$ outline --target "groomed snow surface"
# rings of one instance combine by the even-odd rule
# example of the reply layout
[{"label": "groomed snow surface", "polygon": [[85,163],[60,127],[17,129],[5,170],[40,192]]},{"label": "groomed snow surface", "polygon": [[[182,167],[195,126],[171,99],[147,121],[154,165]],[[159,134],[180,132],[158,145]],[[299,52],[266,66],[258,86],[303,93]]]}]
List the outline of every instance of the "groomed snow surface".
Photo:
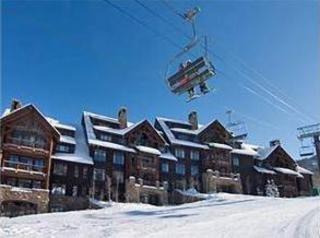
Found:
[{"label": "groomed snow surface", "polygon": [[241,195],[234,195],[223,193],[215,195],[208,196],[207,200],[194,203],[175,206],[158,207],[142,204],[113,204],[102,209],[72,212],[32,215],[14,218],[0,218],[0,237],[29,237],[33,238],[40,237],[118,237],[157,237],[161,238],[168,237],[234,237],[238,238],[245,237],[262,238],[266,237],[271,238],[277,237],[281,238],[292,237],[309,238],[320,238],[320,197],[284,199],[280,198],[269,198]]}]

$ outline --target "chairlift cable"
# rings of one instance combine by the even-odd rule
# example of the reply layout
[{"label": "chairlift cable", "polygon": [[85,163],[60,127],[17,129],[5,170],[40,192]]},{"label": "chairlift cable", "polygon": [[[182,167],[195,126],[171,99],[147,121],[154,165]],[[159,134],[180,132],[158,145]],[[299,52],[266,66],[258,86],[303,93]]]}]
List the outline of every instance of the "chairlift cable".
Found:
[{"label": "chairlift cable", "polygon": [[[131,19],[140,25],[146,28],[154,34],[154,35],[159,36],[170,43],[171,44],[175,47],[180,49],[184,49],[182,47],[172,40],[166,36],[162,34],[158,31],[154,30],[153,28],[146,24],[142,21],[123,9],[117,5],[113,3],[109,0],[102,0],[107,3],[117,10]],[[218,56],[212,52],[211,49],[208,49],[208,53],[209,52],[214,55],[214,56],[220,60],[223,60],[223,63],[227,63],[220,57],[216,57]],[[181,14],[178,15],[181,17]],[[158,18],[160,18],[159,16],[158,14]],[[228,65],[231,66],[228,64],[226,65]],[[234,68],[233,66],[232,68]]]},{"label": "chairlift cable", "polygon": [[[280,94],[288,100],[285,100],[271,92],[263,86],[262,87],[264,88],[263,90],[279,102],[284,105],[288,108],[306,119],[311,121],[316,120],[316,118],[312,116],[307,115],[299,110],[288,102],[289,97],[284,93],[276,86],[271,82],[266,77],[256,70],[248,65],[245,61],[238,56],[231,54],[231,55],[239,61],[246,68],[250,71],[254,73],[266,82],[275,90]],[[167,8],[177,15],[181,17],[181,14],[172,6],[165,0],[161,1],[165,4]],[[221,61],[222,58],[219,57]],[[261,88],[261,83],[260,86],[260,90]]]}]

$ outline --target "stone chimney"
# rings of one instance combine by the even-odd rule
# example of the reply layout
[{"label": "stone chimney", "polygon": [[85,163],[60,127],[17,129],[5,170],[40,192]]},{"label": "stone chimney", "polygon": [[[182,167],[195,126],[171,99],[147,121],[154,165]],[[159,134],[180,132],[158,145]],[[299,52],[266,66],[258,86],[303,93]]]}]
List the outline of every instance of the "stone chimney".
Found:
[{"label": "stone chimney", "polygon": [[16,99],[13,99],[12,101],[10,110],[11,112],[17,109],[22,107],[22,105],[20,101]]},{"label": "stone chimney", "polygon": [[121,107],[118,113],[118,121],[120,125],[120,129],[122,129],[126,128],[128,123],[127,122],[127,108],[123,107]]},{"label": "stone chimney", "polygon": [[197,130],[198,128],[198,123],[197,112],[195,111],[193,111],[189,114],[188,119],[188,120],[192,127],[192,130]]},{"label": "stone chimney", "polygon": [[281,143],[279,139],[274,139],[276,140],[273,140],[269,142],[270,146],[270,147],[278,145],[281,145]]}]

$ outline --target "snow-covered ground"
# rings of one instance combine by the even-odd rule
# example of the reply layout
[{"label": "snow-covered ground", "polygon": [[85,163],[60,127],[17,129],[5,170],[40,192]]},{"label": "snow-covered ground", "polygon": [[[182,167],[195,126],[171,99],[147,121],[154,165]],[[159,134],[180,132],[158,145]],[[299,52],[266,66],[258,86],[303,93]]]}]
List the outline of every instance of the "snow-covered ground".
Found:
[{"label": "snow-covered ground", "polygon": [[115,204],[100,210],[90,210],[74,212],[32,215],[14,218],[0,218],[0,237],[29,237],[33,238],[40,237],[84,237],[88,238],[101,237],[162,237],[234,237],[275,238],[297,237],[306,238],[310,237],[315,238],[320,238],[320,197],[287,199],[275,198],[269,198],[221,193],[215,196],[211,196],[208,200],[177,206],[158,207],[142,204]]}]

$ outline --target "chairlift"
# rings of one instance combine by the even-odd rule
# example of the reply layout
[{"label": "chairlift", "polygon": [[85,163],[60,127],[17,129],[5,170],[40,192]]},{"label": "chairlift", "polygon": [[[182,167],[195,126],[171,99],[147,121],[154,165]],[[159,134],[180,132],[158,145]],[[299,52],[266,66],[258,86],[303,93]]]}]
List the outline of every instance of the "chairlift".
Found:
[{"label": "chairlift", "polygon": [[[188,94],[188,102],[210,92],[211,91],[206,82],[210,78],[215,75],[215,69],[213,65],[207,56],[207,41],[205,36],[205,54],[199,57],[194,60],[189,59],[185,62],[180,63],[178,70],[170,74],[170,66],[188,52],[199,44],[200,41],[198,40],[195,28],[194,17],[201,11],[197,7],[188,11],[184,14],[182,16],[185,20],[192,24],[193,36],[190,42],[171,60],[167,66],[166,74],[165,79],[172,93],[179,95],[183,94],[187,92]],[[200,93],[196,92],[195,88],[199,86]]]},{"label": "chairlift", "polygon": [[248,135],[246,123],[243,121],[233,121],[232,118],[233,111],[231,110],[227,110],[226,113],[228,115],[228,119],[227,128],[232,135],[232,140],[237,141],[245,141]]},{"label": "chairlift", "polygon": [[313,156],[314,154],[314,147],[310,145],[301,145],[299,151],[300,156],[302,157],[306,157]]},{"label": "chairlift", "polygon": [[241,121],[236,121],[238,122],[234,122],[227,124],[228,131],[229,130],[231,133],[233,138],[231,139],[236,140],[241,140],[241,141],[246,139],[248,135],[247,130],[245,123]]}]

